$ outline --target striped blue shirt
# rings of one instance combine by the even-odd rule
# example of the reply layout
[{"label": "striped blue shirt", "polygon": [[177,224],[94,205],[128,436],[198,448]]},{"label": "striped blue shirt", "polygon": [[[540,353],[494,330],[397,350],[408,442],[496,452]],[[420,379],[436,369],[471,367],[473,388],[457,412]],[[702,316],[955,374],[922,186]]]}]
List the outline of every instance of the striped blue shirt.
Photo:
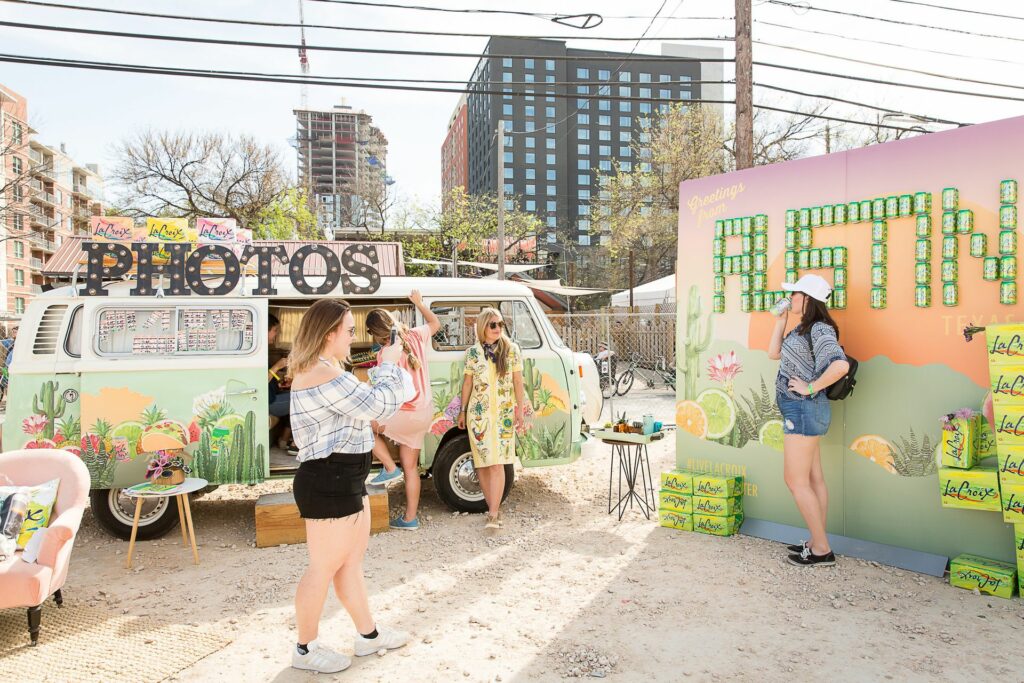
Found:
[{"label": "striped blue shirt", "polygon": [[808,337],[797,333],[795,329],[784,338],[781,349],[781,359],[776,384],[777,394],[793,399],[802,399],[806,397],[789,390],[788,385],[791,377],[813,384],[834,361],[847,359],[838,342],[835,330],[831,325],[819,321],[812,326],[809,343]]},{"label": "striped blue shirt", "polygon": [[395,415],[405,399],[402,374],[406,372],[393,363],[383,363],[372,371],[370,384],[361,383],[353,374],[346,372],[329,381],[314,387],[291,390],[290,407],[290,418],[294,442],[299,447],[298,462],[328,457],[331,453],[363,454],[371,451],[374,444],[374,435],[370,424],[372,420],[383,420]]}]

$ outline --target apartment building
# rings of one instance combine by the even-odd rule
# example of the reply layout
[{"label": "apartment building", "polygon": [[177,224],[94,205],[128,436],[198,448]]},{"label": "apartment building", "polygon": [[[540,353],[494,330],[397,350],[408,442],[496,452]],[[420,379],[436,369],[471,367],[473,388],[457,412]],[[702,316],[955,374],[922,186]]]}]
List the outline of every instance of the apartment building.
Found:
[{"label": "apartment building", "polygon": [[446,207],[451,191],[456,188],[468,189],[468,163],[467,97],[462,94],[449,122],[447,132],[441,151],[442,185],[442,208]]}]

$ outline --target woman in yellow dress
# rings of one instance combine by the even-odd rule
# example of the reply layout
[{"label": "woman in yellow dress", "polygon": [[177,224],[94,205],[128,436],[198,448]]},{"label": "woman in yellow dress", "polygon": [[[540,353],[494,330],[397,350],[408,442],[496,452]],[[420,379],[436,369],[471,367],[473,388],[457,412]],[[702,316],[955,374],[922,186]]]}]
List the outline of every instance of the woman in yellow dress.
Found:
[{"label": "woman in yellow dress", "polygon": [[498,529],[501,523],[500,510],[505,484],[505,465],[514,462],[516,432],[522,429],[529,407],[523,387],[521,350],[505,333],[505,323],[500,312],[493,308],[484,308],[476,319],[476,333],[477,343],[466,351],[465,376],[461,394],[462,405],[457,426],[468,431],[474,464],[488,508],[486,529]]}]

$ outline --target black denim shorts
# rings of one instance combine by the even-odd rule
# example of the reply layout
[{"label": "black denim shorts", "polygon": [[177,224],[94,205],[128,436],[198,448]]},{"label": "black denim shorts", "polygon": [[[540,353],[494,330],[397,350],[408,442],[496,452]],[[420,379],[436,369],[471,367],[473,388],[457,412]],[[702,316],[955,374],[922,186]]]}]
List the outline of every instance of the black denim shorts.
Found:
[{"label": "black denim shorts", "polygon": [[363,499],[367,494],[365,482],[370,470],[372,454],[344,454],[334,453],[327,457],[301,462],[293,482],[293,495],[301,517],[305,519],[337,519],[360,513],[363,509]]}]

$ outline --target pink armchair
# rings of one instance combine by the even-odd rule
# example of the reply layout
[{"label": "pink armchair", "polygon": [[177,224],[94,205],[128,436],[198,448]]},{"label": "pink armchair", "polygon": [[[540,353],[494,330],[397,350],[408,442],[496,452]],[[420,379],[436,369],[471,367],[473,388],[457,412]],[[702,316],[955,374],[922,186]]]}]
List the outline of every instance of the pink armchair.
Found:
[{"label": "pink armchair", "polygon": [[42,605],[49,595],[53,595],[58,608],[63,604],[61,589],[66,579],[73,544],[87,503],[90,485],[90,475],[84,463],[76,456],[66,451],[49,449],[23,449],[0,454],[0,472],[17,485],[36,485],[59,477],[60,483],[51,519],[36,563],[30,564],[20,559],[21,551],[0,563],[0,609],[28,607],[28,622],[32,646],[37,644],[40,626]]}]

